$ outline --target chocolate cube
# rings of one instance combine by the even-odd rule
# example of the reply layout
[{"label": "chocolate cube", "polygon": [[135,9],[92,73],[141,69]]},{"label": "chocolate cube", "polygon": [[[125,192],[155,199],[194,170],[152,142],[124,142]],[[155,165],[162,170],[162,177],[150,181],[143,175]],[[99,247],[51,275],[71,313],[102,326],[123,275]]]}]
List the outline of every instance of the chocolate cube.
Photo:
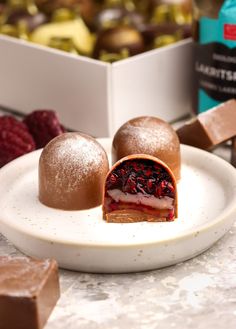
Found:
[{"label": "chocolate cube", "polygon": [[59,287],[58,268],[55,260],[38,260],[26,257],[16,257],[0,256],[0,329],[39,329],[43,328],[59,297],[60,293]]},{"label": "chocolate cube", "polygon": [[205,112],[200,114],[191,120],[186,122],[185,124],[176,131],[181,143],[194,146],[202,149],[209,150],[226,141],[231,139],[232,137],[236,136],[236,100],[230,100]]}]

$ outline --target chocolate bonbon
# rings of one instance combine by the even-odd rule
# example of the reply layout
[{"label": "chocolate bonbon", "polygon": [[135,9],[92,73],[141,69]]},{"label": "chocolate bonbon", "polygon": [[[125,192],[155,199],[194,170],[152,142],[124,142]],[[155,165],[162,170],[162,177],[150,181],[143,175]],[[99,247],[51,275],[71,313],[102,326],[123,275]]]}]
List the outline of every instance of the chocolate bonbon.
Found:
[{"label": "chocolate bonbon", "polygon": [[38,260],[23,256],[21,257],[0,256],[0,329],[42,329],[47,321],[50,314],[59,298],[60,294],[57,263],[53,260]]},{"label": "chocolate bonbon", "polygon": [[47,18],[44,13],[40,12],[38,8],[33,0],[29,1],[20,1],[10,0],[7,2],[8,6],[5,11],[5,16],[4,14],[6,24],[14,25],[19,28],[21,26],[20,25],[24,24],[27,32],[31,32],[32,31],[38,26],[43,24],[47,22]]},{"label": "chocolate bonbon", "polygon": [[208,150],[212,149],[218,145],[230,139],[236,135],[236,100],[230,100],[217,106],[212,109],[200,114],[194,118],[187,122],[176,131],[179,137],[181,143],[194,146],[203,149]]},{"label": "chocolate bonbon", "polygon": [[88,135],[80,133],[65,133],[50,141],[43,150],[39,162],[39,200],[45,205],[54,208],[66,210],[80,210],[87,209],[98,206],[102,203],[102,198],[103,186],[109,165],[106,153],[102,146],[92,137]]},{"label": "chocolate bonbon", "polygon": [[94,48],[94,52],[93,56],[98,59],[102,59],[102,54],[105,52],[109,54],[119,54],[123,50],[127,50],[129,56],[135,55],[140,53],[144,51],[144,41],[142,36],[137,29],[127,26],[120,26],[118,27],[111,28],[101,31],[99,34]]},{"label": "chocolate bonbon", "polygon": [[179,40],[190,37],[191,35],[191,26],[188,24],[184,24],[180,25],[172,22],[164,22],[157,25],[158,24],[151,23],[147,24],[143,24],[139,29],[143,36],[147,47],[154,48],[156,48],[160,39],[171,39],[171,43],[176,42]]},{"label": "chocolate bonbon", "polygon": [[107,176],[105,185],[103,205],[103,217],[108,222],[128,223],[144,221],[154,222],[159,221],[173,221],[177,216],[177,189],[174,176],[170,169],[160,160],[151,156],[143,154],[135,154],[121,159],[113,166]]},{"label": "chocolate bonbon", "polygon": [[112,162],[114,163],[123,157],[133,154],[143,153],[157,157],[167,164],[173,172],[177,180],[179,180],[181,175],[181,167],[180,144],[178,137],[172,126],[160,118],[147,116],[142,116],[129,120],[120,127],[113,138],[112,149]]},{"label": "chocolate bonbon", "polygon": [[[168,1],[148,1],[145,5],[142,0],[118,0],[114,1],[106,0],[38,0],[32,1],[16,0],[10,0],[11,5],[1,6],[0,11],[0,33],[69,52],[75,54],[91,57],[107,62],[111,62],[119,60],[159,47],[172,43],[189,36],[190,23],[189,16],[189,11],[180,4],[175,4]],[[11,10],[16,5],[20,10]],[[166,25],[172,25],[170,29],[166,28]],[[124,30],[125,34],[121,34],[120,29]],[[135,30],[130,38],[131,33],[131,29]],[[65,15],[66,11],[71,13]],[[115,28],[115,31],[108,31]],[[103,41],[109,38],[109,41]]]}]

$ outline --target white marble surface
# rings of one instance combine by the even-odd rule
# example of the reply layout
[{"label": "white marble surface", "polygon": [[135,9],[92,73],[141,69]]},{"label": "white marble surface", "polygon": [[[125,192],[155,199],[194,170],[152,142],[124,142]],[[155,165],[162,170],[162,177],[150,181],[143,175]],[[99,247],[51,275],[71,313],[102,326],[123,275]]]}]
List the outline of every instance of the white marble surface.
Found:
[{"label": "white marble surface", "polygon": [[[236,223],[229,232],[209,250],[203,254],[189,261],[170,267],[155,271],[134,274],[112,275],[106,275],[86,274],[60,270],[61,297],[48,322],[44,329],[148,329],[172,328],[177,329],[236,329]],[[19,252],[0,234],[0,255],[9,254],[18,256]],[[215,152],[227,160],[229,159],[229,151],[226,147]]]},{"label": "white marble surface", "polygon": [[[186,329],[190,328],[201,329],[235,329],[236,322],[236,224],[218,243],[205,253],[189,261],[167,268],[155,271],[124,275],[100,275],[79,273],[60,270],[61,297],[48,322],[45,329],[119,329],[148,329],[165,328]],[[0,254],[18,255],[18,251],[0,235]]]}]

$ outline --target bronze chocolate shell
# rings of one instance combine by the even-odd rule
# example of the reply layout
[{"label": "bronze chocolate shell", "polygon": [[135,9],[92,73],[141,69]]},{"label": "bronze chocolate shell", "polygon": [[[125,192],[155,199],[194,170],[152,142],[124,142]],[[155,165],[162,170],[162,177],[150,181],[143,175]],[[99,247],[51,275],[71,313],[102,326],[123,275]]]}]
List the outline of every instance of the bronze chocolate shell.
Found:
[{"label": "bronze chocolate shell", "polygon": [[112,147],[112,163],[114,163],[120,159],[128,155],[141,153],[151,155],[158,158],[168,165],[173,172],[178,182],[181,175],[181,165],[180,144],[178,136],[170,124],[156,117],[146,116],[142,116],[130,120],[121,126],[114,136]]},{"label": "bronze chocolate shell", "polygon": [[[169,221],[169,219],[162,216],[158,217],[152,214],[140,210],[136,210],[131,206],[126,207],[125,209],[121,209],[110,211],[107,202],[109,198],[107,192],[108,192],[107,185],[107,181],[110,179],[111,175],[115,170],[126,162],[132,160],[137,161],[141,160],[150,162],[156,164],[164,170],[169,176],[174,190],[173,205],[173,218],[170,220],[174,220],[178,215],[178,197],[176,180],[174,175],[171,170],[164,162],[157,158],[146,154],[134,154],[125,157],[116,162],[109,171],[106,177],[106,180],[104,185],[103,200],[103,219],[108,222],[119,223],[131,223],[144,221],[153,222],[158,222]],[[124,168],[121,169],[124,170]]]},{"label": "bronze chocolate shell", "polygon": [[84,134],[83,133],[65,133],[55,138],[47,144],[42,153],[39,162],[39,200],[47,206],[65,210],[80,210],[87,209],[98,206],[102,203],[102,194],[104,181],[109,168],[107,156],[105,151],[101,145],[91,136]]}]

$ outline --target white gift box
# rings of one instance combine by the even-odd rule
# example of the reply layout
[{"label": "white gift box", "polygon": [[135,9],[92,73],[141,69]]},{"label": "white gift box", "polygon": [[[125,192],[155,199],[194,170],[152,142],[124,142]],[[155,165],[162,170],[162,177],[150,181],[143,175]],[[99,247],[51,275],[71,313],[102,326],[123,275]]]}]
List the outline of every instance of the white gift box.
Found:
[{"label": "white gift box", "polygon": [[36,109],[52,109],[56,110],[62,123],[68,128],[85,132],[96,137],[111,137],[121,124],[134,117],[144,115],[157,116],[169,122],[179,119],[191,111],[191,55],[192,43],[190,39],[184,40],[172,45],[157,49],[110,64],[84,57],[41,46],[35,44],[5,36],[0,36],[0,105],[24,113],[28,113]]}]

